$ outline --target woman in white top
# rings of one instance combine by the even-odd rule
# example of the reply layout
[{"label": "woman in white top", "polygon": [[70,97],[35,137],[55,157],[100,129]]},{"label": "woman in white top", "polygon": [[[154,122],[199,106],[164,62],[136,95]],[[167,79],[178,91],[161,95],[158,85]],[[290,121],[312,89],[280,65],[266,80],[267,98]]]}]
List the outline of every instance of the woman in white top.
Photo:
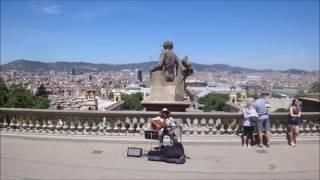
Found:
[{"label": "woman in white top", "polygon": [[248,99],[247,98],[245,107],[240,110],[239,112],[242,116],[243,114],[243,123],[242,121],[243,129],[243,145],[244,149],[246,147],[250,148],[253,137],[254,125],[254,121],[257,120],[258,116],[258,115],[255,109],[253,108],[252,103],[253,100],[252,99]]}]

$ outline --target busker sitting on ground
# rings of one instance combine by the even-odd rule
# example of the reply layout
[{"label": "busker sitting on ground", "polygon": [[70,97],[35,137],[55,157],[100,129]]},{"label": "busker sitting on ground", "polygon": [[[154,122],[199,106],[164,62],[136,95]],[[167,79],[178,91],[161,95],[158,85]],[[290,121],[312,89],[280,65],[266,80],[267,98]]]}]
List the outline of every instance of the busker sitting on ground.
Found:
[{"label": "busker sitting on ground", "polygon": [[159,132],[159,136],[160,146],[163,146],[163,139],[165,135],[169,136],[170,138],[171,140],[172,138],[173,143],[177,142],[177,137],[174,132],[174,130],[176,127],[176,123],[175,123],[173,118],[171,116],[170,118],[170,113],[168,109],[167,108],[163,108],[160,112],[160,116],[153,118],[151,122],[151,127],[155,130]]}]

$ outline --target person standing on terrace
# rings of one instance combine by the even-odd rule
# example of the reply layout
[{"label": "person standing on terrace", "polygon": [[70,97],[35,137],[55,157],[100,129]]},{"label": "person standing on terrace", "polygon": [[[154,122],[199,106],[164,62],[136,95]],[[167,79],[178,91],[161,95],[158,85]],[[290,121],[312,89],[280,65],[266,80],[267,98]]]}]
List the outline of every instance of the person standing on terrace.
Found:
[{"label": "person standing on terrace", "polygon": [[258,126],[259,142],[258,146],[261,147],[263,147],[263,135],[265,135],[266,139],[266,146],[269,147],[270,145],[269,137],[271,133],[270,121],[269,119],[268,110],[266,106],[266,99],[260,95],[255,95],[254,98],[256,99],[253,105],[254,108],[258,114]]},{"label": "person standing on terrace", "polygon": [[253,137],[254,128],[254,124],[258,117],[258,115],[255,109],[253,108],[252,103],[252,98],[251,100],[250,98],[246,100],[246,104],[244,108],[242,108],[239,112],[243,117],[243,147],[246,148],[250,148]]},{"label": "person standing on terrace", "polygon": [[294,98],[289,109],[289,118],[288,122],[289,132],[289,142],[290,146],[295,147],[296,145],[296,138],[299,132],[300,119],[301,115],[301,110],[299,106],[299,101],[295,98]]}]

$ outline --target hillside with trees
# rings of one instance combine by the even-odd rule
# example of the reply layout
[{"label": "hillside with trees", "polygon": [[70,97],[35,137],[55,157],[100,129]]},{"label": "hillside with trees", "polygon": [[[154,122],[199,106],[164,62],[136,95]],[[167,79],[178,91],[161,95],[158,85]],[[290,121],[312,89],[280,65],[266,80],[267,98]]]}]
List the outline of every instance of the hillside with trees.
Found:
[{"label": "hillside with trees", "polygon": [[124,102],[124,109],[127,110],[136,110],[138,111],[143,110],[143,107],[140,102],[143,100],[143,94],[141,93],[134,93],[129,95],[127,94],[122,94],[121,98]]},{"label": "hillside with trees", "polygon": [[311,93],[320,93],[320,81],[315,81],[317,82],[312,83],[311,87],[308,92]]},{"label": "hillside with trees", "polygon": [[[1,71],[5,72],[8,71],[13,70],[31,72],[47,72],[53,69],[60,71],[64,71],[71,72],[74,68],[78,72],[90,72],[113,71],[119,71],[124,69],[128,69],[132,70],[139,69],[146,72],[154,65],[156,64],[156,61],[150,61],[138,63],[118,64],[107,64],[114,61],[104,61],[107,63],[102,63],[98,64],[83,62],[50,62],[46,63],[38,61],[33,61],[22,59],[20,59],[1,65]],[[274,70],[269,69],[261,70],[245,68],[223,64],[203,64],[193,63],[198,61],[193,59],[192,65],[195,71],[202,72],[216,72],[227,71],[231,73],[252,72],[273,72]],[[308,73],[307,71],[294,69],[290,69],[286,71],[281,71],[279,72],[288,73],[299,74]]]},{"label": "hillside with trees", "polygon": [[46,91],[44,86],[40,86],[37,91],[36,95],[34,95],[29,91],[21,84],[13,84],[8,88],[2,78],[0,78],[0,107],[15,108],[24,108],[43,109],[47,109],[49,106],[49,102]]},{"label": "hillside with trees", "polygon": [[199,101],[199,103],[203,105],[202,110],[206,112],[217,111],[223,111],[227,108],[226,104],[228,100],[228,95],[215,93],[210,93],[205,96],[200,98]]}]

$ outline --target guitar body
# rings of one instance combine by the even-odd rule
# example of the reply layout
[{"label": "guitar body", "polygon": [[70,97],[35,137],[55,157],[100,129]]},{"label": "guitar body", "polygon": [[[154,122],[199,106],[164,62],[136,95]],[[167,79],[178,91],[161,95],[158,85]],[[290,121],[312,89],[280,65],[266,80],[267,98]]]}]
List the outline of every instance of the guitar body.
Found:
[{"label": "guitar body", "polygon": [[157,130],[165,127],[165,124],[159,120],[152,120],[151,123],[151,127],[153,130]]}]

